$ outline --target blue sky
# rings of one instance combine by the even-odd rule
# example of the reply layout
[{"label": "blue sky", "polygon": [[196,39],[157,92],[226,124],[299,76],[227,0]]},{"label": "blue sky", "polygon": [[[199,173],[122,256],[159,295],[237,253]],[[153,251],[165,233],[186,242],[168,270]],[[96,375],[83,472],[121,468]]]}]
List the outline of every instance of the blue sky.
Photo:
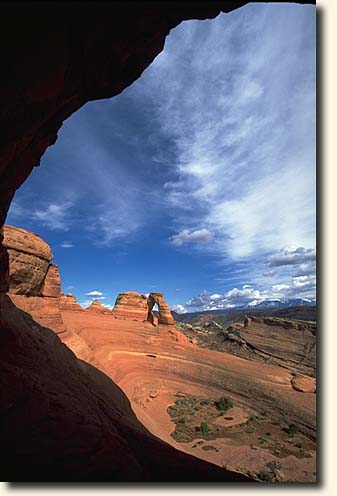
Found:
[{"label": "blue sky", "polygon": [[315,298],[315,134],[315,7],[310,5],[272,4],[250,4],[229,14],[221,14],[214,20],[184,22],[169,34],[163,51],[136,82],[115,98],[88,103],[64,123],[55,146],[49,148],[28,180],[17,192],[6,222],[34,231],[50,244],[60,270],[64,293],[72,292],[83,305],[98,297],[105,305],[113,305],[118,292],[133,290],[143,293],[162,291],[171,307],[180,311],[225,308],[267,298]]}]

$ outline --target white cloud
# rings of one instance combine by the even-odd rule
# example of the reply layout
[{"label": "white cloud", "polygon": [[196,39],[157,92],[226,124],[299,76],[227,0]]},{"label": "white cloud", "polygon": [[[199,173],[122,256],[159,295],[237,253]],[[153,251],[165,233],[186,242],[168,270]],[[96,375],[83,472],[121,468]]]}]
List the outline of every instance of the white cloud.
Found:
[{"label": "white cloud", "polygon": [[206,229],[202,229],[191,231],[184,229],[177,234],[172,236],[169,240],[176,246],[181,246],[186,243],[205,243],[210,241],[213,237],[213,233]]},{"label": "white cloud", "polygon": [[180,314],[187,313],[187,312],[186,308],[182,305],[180,304],[176,304],[171,307],[171,310],[175,312]]},{"label": "white cloud", "polygon": [[247,284],[240,287],[235,287],[227,291],[223,295],[215,294],[205,291],[187,301],[184,305],[175,305],[176,309],[180,308],[185,312],[191,312],[228,309],[238,307],[253,307],[262,302],[275,301],[284,301],[294,299],[305,299],[312,301],[316,301],[316,279],[314,275],[308,276],[295,276],[291,277],[288,284],[281,283],[263,287],[254,287],[253,285]]},{"label": "white cloud", "polygon": [[95,290],[85,293],[86,296],[98,297],[102,297],[103,295],[104,294],[100,291]]}]

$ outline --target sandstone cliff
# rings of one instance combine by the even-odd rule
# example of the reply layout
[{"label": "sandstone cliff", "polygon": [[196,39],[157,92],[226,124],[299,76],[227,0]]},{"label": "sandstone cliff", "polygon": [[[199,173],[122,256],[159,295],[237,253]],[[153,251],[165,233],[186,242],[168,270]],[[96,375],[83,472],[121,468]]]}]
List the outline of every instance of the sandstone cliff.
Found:
[{"label": "sandstone cliff", "polygon": [[57,333],[62,333],[66,331],[62,318],[60,310],[60,305],[61,285],[59,271],[56,265],[50,263],[53,257],[52,252],[48,244],[37,235],[23,229],[6,225],[3,230],[4,234],[4,245],[8,249],[10,267],[9,278],[9,295],[13,302],[20,308],[32,315],[34,319],[42,325],[51,328]]}]

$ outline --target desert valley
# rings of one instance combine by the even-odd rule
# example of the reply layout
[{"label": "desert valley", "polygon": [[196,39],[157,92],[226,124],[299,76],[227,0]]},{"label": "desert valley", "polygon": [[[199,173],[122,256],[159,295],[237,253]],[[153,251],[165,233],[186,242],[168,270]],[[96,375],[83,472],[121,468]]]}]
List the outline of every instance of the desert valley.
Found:
[{"label": "desert valley", "polygon": [[[316,478],[316,378],[316,325],[314,321],[265,316],[249,317],[223,328],[211,315],[199,317],[199,326],[175,321],[162,293],[151,293],[148,297],[132,291],[120,294],[112,311],[95,301],[88,309],[83,309],[72,294],[63,295],[57,266],[52,264],[51,248],[37,235],[11,226],[4,226],[4,244],[9,254],[10,270],[9,299],[1,304],[9,309],[13,302],[23,313],[11,307],[11,323],[30,325],[36,331],[26,343],[21,329],[12,341],[13,352],[18,347],[41,347],[38,324],[53,330],[46,335],[52,345],[48,351],[58,360],[61,377],[70,372],[59,356],[60,341],[74,353],[73,358],[82,368],[93,366],[105,374],[105,382],[109,378],[125,393],[124,406],[115,407],[104,389],[106,405],[112,416],[122,419],[131,408],[140,422],[138,436],[145,435],[142,426],[154,436],[182,452],[222,468],[225,474],[263,482],[314,482]],[[99,430],[95,421],[90,427],[89,446],[83,398],[77,396],[77,406],[67,404],[67,391],[57,390],[31,365],[17,363],[17,385],[7,391],[8,424],[6,424],[5,438],[13,425],[22,424],[15,434],[18,438],[13,445],[13,432],[10,436],[12,455],[16,461],[34,446],[34,436],[40,436],[40,443],[49,443],[61,415],[75,415],[83,429],[83,452],[73,452],[70,445],[68,455],[73,455],[72,465],[92,450],[89,472],[102,455]],[[28,393],[31,388],[48,390],[42,404],[34,405]],[[138,476],[132,464],[126,469],[128,480]],[[87,394],[99,397],[101,392],[92,390],[89,381]],[[65,431],[61,436],[72,437],[72,432]],[[171,477],[181,480],[178,472]],[[142,442],[141,450],[146,450],[146,443]],[[6,319],[0,323],[6,328]]]}]

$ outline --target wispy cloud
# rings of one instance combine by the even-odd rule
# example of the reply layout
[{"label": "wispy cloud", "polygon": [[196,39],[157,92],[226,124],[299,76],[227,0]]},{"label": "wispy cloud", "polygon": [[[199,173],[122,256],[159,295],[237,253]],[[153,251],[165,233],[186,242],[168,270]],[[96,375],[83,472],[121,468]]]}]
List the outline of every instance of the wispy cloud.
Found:
[{"label": "wispy cloud", "polygon": [[172,236],[170,239],[173,245],[178,246],[188,243],[205,243],[210,241],[213,237],[213,233],[206,229],[202,229],[191,231],[184,229],[177,234]]},{"label": "wispy cloud", "polygon": [[[315,9],[310,6],[284,5],[249,5],[229,15],[221,15],[211,21],[190,21],[176,28],[172,37],[168,37],[165,49],[144,74],[142,84],[132,87],[131,95],[147,97],[146,104],[153,108],[159,128],[176,152],[174,158],[170,157],[171,179],[164,184],[163,197],[172,212],[172,219],[178,230],[193,229],[196,217],[204,229],[215,234],[214,244],[204,245],[204,249],[237,260],[278,249],[282,245],[292,244],[313,247],[315,235]],[[175,245],[180,246],[181,237],[177,236]],[[165,165],[165,157],[161,156],[161,161]]]},{"label": "wispy cloud", "polygon": [[43,209],[35,209],[31,214],[32,219],[36,221],[46,227],[52,230],[67,231],[70,229],[70,210],[73,205],[71,201],[57,204],[55,203],[50,204]]},{"label": "wispy cloud", "polygon": [[74,244],[72,242],[68,241],[63,241],[60,245],[61,248],[65,248],[65,249],[69,248],[73,248],[74,246]]}]

